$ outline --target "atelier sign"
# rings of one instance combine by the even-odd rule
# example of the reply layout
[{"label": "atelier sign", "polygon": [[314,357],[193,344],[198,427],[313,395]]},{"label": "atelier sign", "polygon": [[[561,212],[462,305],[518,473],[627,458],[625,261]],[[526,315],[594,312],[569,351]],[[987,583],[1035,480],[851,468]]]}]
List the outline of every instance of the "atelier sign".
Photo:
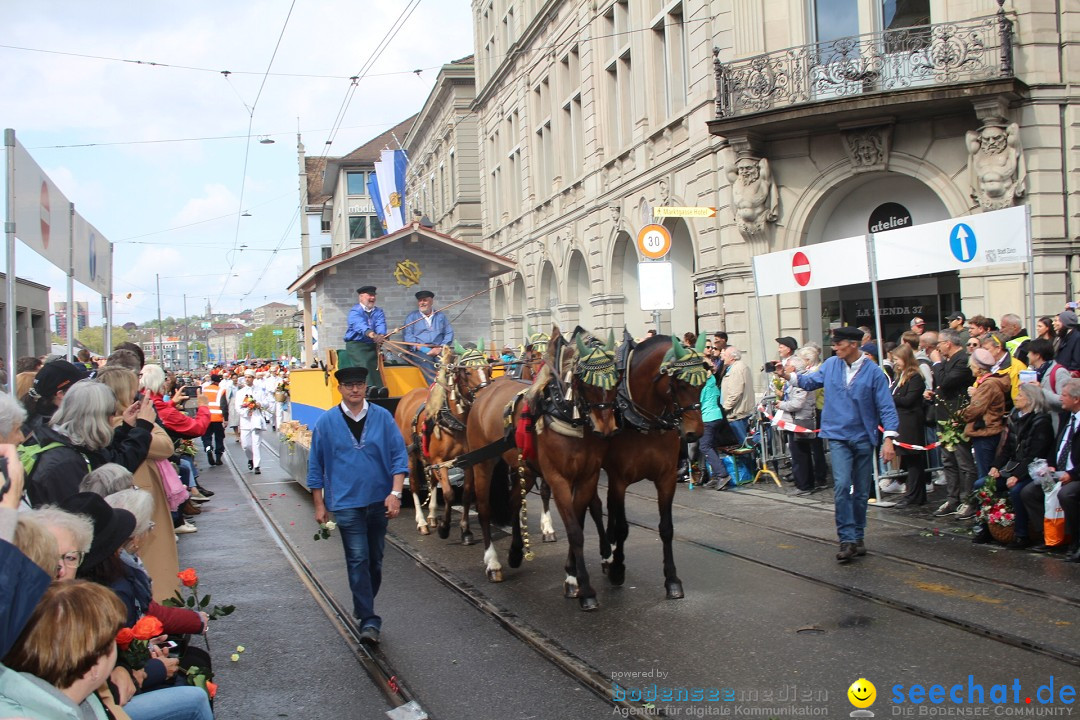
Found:
[{"label": "atelier sign", "polygon": [[868,222],[868,231],[872,233],[883,232],[900,228],[909,227],[913,224],[910,212],[902,205],[892,202],[888,202],[880,205],[871,212]]}]

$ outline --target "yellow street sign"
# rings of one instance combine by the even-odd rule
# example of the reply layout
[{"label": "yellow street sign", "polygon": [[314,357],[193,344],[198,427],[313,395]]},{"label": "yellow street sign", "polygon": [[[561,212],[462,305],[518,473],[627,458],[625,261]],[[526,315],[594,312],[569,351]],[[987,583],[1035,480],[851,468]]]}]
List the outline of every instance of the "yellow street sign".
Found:
[{"label": "yellow street sign", "polygon": [[653,217],[692,217],[711,218],[716,216],[716,209],[712,207],[653,207]]}]

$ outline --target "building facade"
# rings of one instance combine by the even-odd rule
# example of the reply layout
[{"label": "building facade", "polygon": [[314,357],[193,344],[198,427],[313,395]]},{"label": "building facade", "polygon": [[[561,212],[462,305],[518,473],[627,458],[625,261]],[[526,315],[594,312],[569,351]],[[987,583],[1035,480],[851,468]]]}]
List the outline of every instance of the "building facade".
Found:
[{"label": "building facade", "polygon": [[[637,233],[648,223],[663,223],[671,235],[675,309],[659,313],[661,332],[728,330],[734,345],[771,356],[778,334],[820,342],[834,324],[874,325],[870,289],[864,285],[756,299],[751,267],[754,255],[911,224],[916,225],[1022,203],[1031,206],[1036,314],[1052,313],[1076,294],[1078,209],[1077,133],[1076,42],[1080,12],[1052,0],[999,4],[994,0],[852,0],[640,0],[475,0],[476,102],[484,248],[517,260],[514,278],[493,290],[492,331],[499,342],[519,343],[527,327],[627,327],[638,337],[655,321],[639,302]],[[888,339],[913,313],[934,324],[957,307],[970,314],[1029,313],[1026,267],[1020,264],[881,283],[883,332]],[[716,217],[656,218],[654,207],[716,208]]]},{"label": "building facade", "polygon": [[[67,302],[54,302],[55,333],[62,338],[66,338],[68,319],[67,306]],[[76,325],[73,332],[76,334],[89,325],[89,309],[88,302],[84,301],[75,301],[75,317]]]},{"label": "building facade", "polygon": [[[16,296],[15,341],[16,357],[48,355],[51,349],[51,337],[48,318],[49,308],[49,287],[21,278],[16,278]],[[8,338],[10,330],[7,326],[7,314],[6,305],[8,276],[4,273],[0,272],[0,317],[0,337]]]},{"label": "building facade", "polygon": [[252,312],[252,322],[253,326],[258,327],[285,322],[291,322],[292,317],[296,311],[296,306],[277,302],[272,302],[256,308]]}]

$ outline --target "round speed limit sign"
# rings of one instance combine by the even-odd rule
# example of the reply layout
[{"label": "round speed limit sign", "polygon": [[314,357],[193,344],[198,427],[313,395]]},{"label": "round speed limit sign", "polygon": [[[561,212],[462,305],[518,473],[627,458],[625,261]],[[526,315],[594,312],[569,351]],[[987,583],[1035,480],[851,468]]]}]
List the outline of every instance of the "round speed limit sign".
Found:
[{"label": "round speed limit sign", "polygon": [[637,238],[638,249],[644,257],[652,259],[661,259],[670,251],[672,243],[670,232],[663,225],[651,224],[643,227],[639,232]]}]

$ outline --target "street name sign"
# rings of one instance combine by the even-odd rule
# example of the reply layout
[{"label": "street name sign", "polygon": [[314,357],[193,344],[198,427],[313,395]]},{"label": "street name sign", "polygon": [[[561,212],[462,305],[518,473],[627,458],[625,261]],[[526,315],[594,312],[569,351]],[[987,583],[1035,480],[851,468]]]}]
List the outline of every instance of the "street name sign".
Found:
[{"label": "street name sign", "polygon": [[716,217],[716,208],[710,207],[661,207],[653,207],[653,217],[676,217],[711,218]]}]

